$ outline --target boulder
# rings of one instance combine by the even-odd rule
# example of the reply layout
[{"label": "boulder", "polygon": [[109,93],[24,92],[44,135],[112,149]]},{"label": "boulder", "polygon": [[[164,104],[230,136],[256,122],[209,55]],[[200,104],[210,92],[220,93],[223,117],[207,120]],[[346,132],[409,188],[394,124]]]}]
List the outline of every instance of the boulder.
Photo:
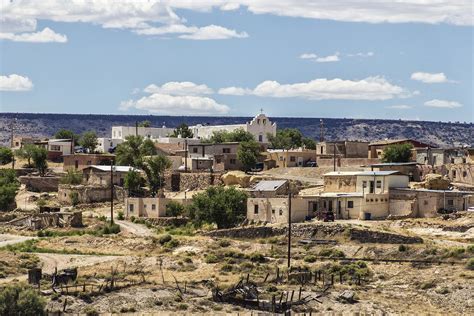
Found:
[{"label": "boulder", "polygon": [[238,185],[243,188],[247,188],[250,184],[251,176],[241,171],[230,171],[223,175],[222,176],[221,178],[225,186],[234,185]]},{"label": "boulder", "polygon": [[411,187],[415,189],[422,189],[441,190],[445,190],[449,189],[450,184],[450,180],[449,179],[438,174],[427,174],[424,181],[412,184]]}]

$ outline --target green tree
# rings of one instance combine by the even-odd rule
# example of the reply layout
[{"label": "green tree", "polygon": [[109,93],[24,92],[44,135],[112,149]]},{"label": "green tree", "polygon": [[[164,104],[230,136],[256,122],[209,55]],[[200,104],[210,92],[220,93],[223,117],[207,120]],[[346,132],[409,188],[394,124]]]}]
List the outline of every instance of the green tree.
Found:
[{"label": "green tree", "polygon": [[88,131],[83,133],[79,141],[80,146],[81,146],[90,153],[93,153],[98,145],[97,134],[93,131]]},{"label": "green tree", "polygon": [[65,175],[60,180],[62,184],[78,185],[82,183],[83,177],[82,173],[78,171],[71,169],[69,169]]},{"label": "green tree", "polygon": [[172,163],[167,157],[162,155],[154,156],[145,159],[143,165],[143,169],[145,173],[147,181],[148,186],[150,190],[152,196],[155,197],[159,189],[163,187],[164,183],[164,172],[171,167]]},{"label": "green tree", "polygon": [[0,145],[0,165],[4,165],[12,162],[13,158],[13,153],[11,149],[6,147],[1,147]]},{"label": "green tree", "polygon": [[143,184],[143,179],[138,171],[132,169],[132,170],[128,171],[125,177],[124,182],[124,188],[128,191],[128,195],[131,197],[137,196],[141,192],[141,188]]},{"label": "green tree", "polygon": [[48,167],[47,160],[47,151],[45,148],[41,147],[36,147],[34,151],[33,150],[31,159],[32,157],[34,167],[35,167],[42,177],[44,175]]},{"label": "green tree", "polygon": [[151,122],[148,120],[146,120],[141,122],[137,125],[140,127],[151,127]]},{"label": "green tree", "polygon": [[229,142],[249,142],[255,140],[253,135],[249,132],[248,132],[241,128],[240,128],[230,132],[224,130],[222,131],[217,131],[213,132],[213,134],[207,142],[216,144],[220,143]]},{"label": "green tree", "polygon": [[0,169],[0,211],[6,211],[12,209],[15,204],[15,198],[19,187],[19,183],[16,177],[15,171],[11,169]]},{"label": "green tree", "polygon": [[298,129],[292,128],[288,128],[284,129],[278,130],[275,136],[269,134],[268,137],[270,143],[270,147],[274,149],[284,149],[289,150],[289,149],[301,147],[303,144],[303,135]]},{"label": "green tree", "polygon": [[38,292],[31,288],[16,284],[17,285],[10,285],[5,287],[0,290],[0,315],[10,315],[33,316],[39,316],[46,315],[45,309],[46,305],[46,301],[38,294]]},{"label": "green tree", "polygon": [[129,135],[131,136],[127,136],[125,141],[117,146],[115,154],[116,154],[117,165],[125,165],[132,166],[137,168],[141,168],[143,161],[144,156],[152,156],[158,154],[153,142],[149,139],[145,139],[141,136]]},{"label": "green tree", "polygon": [[176,217],[182,215],[184,211],[184,207],[181,203],[174,201],[170,201],[166,206],[166,216],[172,217]]},{"label": "green tree", "polygon": [[191,130],[187,124],[183,123],[181,123],[173,132],[170,136],[173,137],[178,137],[180,136],[182,138],[193,138],[194,135],[193,134]]},{"label": "green tree", "polygon": [[316,148],[316,143],[313,139],[309,138],[303,138],[302,142],[306,149],[315,150]]},{"label": "green tree", "polygon": [[412,154],[411,149],[412,151],[413,146],[409,143],[404,143],[406,144],[396,144],[390,145],[385,148],[383,152],[382,162],[389,163],[399,163],[408,162],[411,160]]},{"label": "green tree", "polygon": [[57,139],[69,139],[74,140],[75,144],[78,144],[78,142],[80,138],[80,136],[75,134],[75,133],[70,130],[65,129],[61,129],[57,131],[54,136]]},{"label": "green tree", "polygon": [[192,199],[192,203],[189,207],[189,215],[190,217],[196,225],[202,225],[203,223],[216,224],[219,229],[233,227],[242,222],[246,216],[247,194],[232,187],[230,188],[226,188],[219,186],[213,186],[206,189],[206,192],[195,194]]},{"label": "green tree", "polygon": [[255,141],[243,141],[245,142],[241,142],[238,148],[237,152],[237,156],[238,160],[242,163],[246,172],[250,171],[255,166],[258,161],[258,159],[260,152],[260,145]]},{"label": "green tree", "polygon": [[15,156],[16,156],[20,158],[28,160],[27,161],[27,167],[31,167],[32,166],[31,161],[33,154],[33,153],[36,149],[36,146],[32,144],[26,144],[21,148],[15,151]]}]

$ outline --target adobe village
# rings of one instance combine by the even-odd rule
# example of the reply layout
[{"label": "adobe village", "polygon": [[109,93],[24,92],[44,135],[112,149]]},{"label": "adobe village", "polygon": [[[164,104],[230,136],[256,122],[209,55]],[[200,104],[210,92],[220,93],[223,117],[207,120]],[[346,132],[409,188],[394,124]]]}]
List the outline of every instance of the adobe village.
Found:
[{"label": "adobe village", "polygon": [[31,302],[40,314],[58,315],[143,314],[286,314],[425,314],[474,315],[474,148],[442,148],[412,139],[382,139],[372,143],[353,140],[326,140],[324,122],[317,140],[305,138],[298,129],[281,129],[261,112],[251,120],[238,125],[150,126],[150,122],[137,122],[135,126],[113,126],[109,138],[98,138],[93,130],[77,135],[68,130],[60,130],[49,139],[37,139],[11,133],[11,148],[0,147],[0,305],[13,295]]}]

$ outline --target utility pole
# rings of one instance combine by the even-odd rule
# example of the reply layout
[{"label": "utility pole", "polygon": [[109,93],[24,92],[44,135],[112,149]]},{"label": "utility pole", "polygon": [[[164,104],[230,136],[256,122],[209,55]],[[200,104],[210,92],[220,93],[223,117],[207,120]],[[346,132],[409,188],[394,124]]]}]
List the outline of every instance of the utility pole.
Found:
[{"label": "utility pole", "polygon": [[324,142],[324,124],[323,119],[320,119],[320,142]]},{"label": "utility pole", "polygon": [[111,166],[110,164],[111,170],[111,197],[110,195],[111,203],[111,207],[110,211],[111,223],[112,225],[114,222],[113,216],[114,198],[114,182],[113,184],[114,178],[113,174],[114,164],[113,159],[111,159]]},{"label": "utility pole", "polygon": [[187,168],[188,154],[188,146],[187,139],[185,139],[185,172],[187,172]]},{"label": "utility pole", "polygon": [[138,121],[136,121],[135,124],[135,136],[138,136]]},{"label": "utility pole", "polygon": [[[14,130],[15,124],[17,119],[15,117],[12,121],[11,126],[11,146],[12,150],[14,146]],[[14,171],[15,167],[15,155],[13,155],[12,160],[12,168]]]},{"label": "utility pole", "polygon": [[336,144],[334,141],[333,148],[333,171],[336,171]]},{"label": "utility pole", "polygon": [[291,227],[292,221],[291,214],[292,216],[291,201],[292,196],[290,183],[288,182],[289,193],[288,196],[288,246],[287,261],[287,265],[288,269],[290,269],[291,263]]}]

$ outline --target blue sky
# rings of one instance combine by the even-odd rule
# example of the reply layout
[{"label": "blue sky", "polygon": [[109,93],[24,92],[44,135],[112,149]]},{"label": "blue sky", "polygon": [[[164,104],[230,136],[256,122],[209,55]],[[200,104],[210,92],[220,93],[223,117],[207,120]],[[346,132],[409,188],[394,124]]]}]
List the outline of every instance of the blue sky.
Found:
[{"label": "blue sky", "polygon": [[86,8],[74,0],[65,8],[59,0],[46,0],[47,5],[27,0],[10,2],[1,0],[0,37],[0,112],[89,113],[178,115],[218,115],[251,116],[263,108],[267,114],[274,116],[381,118],[445,121],[474,121],[472,4],[468,1],[454,0],[423,4],[416,0],[407,1],[411,6],[396,3],[379,8],[369,2],[361,6],[350,0],[341,1],[341,6],[327,9],[322,1],[313,1],[311,5],[301,1],[253,1],[251,6],[242,1],[197,1],[191,6],[184,1],[169,1],[168,5],[150,7],[150,1],[133,5],[123,0],[121,9],[106,1],[91,0]]}]

